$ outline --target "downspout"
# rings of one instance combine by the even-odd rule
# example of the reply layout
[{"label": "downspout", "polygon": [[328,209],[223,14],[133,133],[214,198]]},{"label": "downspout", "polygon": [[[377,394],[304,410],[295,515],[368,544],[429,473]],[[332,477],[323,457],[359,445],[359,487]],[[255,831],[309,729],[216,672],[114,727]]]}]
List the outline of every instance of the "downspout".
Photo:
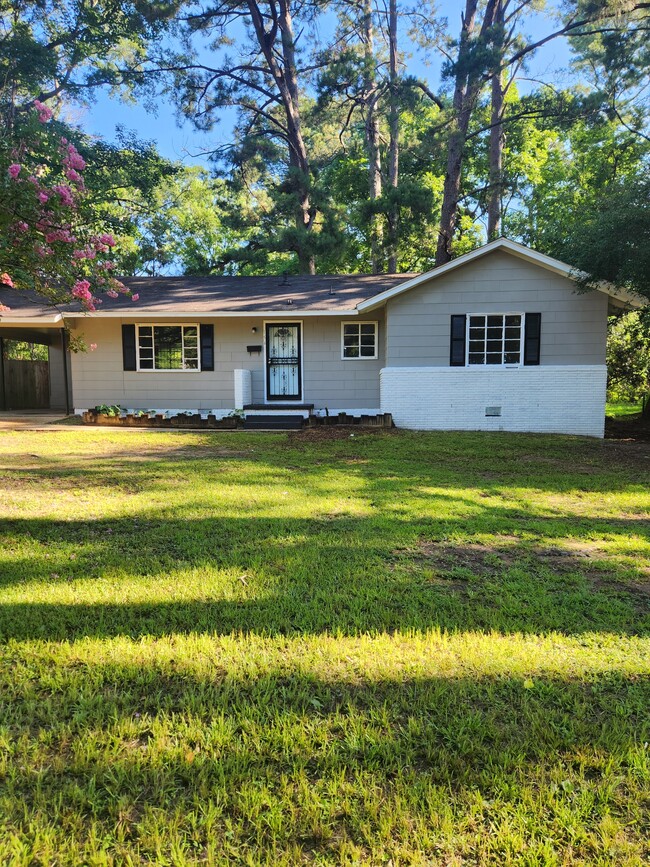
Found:
[{"label": "downspout", "polygon": [[69,387],[68,364],[68,349],[67,332],[65,328],[61,329],[62,341],[62,347],[63,369],[64,378],[65,398],[66,416],[70,416],[70,398]]}]

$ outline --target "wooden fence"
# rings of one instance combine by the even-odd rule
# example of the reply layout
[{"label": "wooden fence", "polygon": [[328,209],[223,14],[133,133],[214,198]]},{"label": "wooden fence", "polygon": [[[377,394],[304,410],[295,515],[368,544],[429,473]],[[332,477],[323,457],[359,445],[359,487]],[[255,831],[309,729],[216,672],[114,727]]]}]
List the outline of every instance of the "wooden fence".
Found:
[{"label": "wooden fence", "polygon": [[33,361],[8,359],[4,358],[4,379],[6,408],[11,410],[28,409],[48,409],[50,402],[49,373],[49,365],[47,361]]}]

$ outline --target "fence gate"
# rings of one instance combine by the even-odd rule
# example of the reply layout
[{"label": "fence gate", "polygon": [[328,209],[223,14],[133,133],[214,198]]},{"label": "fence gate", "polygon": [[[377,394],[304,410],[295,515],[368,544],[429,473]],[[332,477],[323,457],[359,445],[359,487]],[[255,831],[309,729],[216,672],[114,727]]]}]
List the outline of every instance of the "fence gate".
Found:
[{"label": "fence gate", "polygon": [[49,365],[48,361],[17,360],[4,358],[4,379],[6,408],[11,410],[28,409],[48,409],[50,404]]}]

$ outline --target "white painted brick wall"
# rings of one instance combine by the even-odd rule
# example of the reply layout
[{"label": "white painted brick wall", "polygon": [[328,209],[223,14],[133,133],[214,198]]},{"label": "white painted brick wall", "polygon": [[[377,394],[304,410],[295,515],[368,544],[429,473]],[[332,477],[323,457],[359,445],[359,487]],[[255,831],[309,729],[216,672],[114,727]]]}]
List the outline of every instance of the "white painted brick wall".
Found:
[{"label": "white painted brick wall", "polygon": [[247,369],[234,369],[234,393],[235,409],[242,409],[247,405],[252,403],[252,378],[251,371]]},{"label": "white painted brick wall", "polygon": [[[606,365],[547,366],[543,365],[509,369],[480,367],[389,367],[380,371],[381,412],[391,412],[397,427],[427,430],[493,430],[573,434],[600,437],[604,435],[606,384]],[[501,417],[486,417],[486,407],[500,407]]]}]

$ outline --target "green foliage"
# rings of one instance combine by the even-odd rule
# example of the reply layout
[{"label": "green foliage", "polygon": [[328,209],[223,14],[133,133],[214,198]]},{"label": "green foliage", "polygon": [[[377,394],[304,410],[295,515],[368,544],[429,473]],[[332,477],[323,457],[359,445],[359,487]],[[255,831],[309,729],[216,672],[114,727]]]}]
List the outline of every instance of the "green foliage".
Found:
[{"label": "green foliage", "polygon": [[2,49],[0,53],[0,114],[11,119],[21,112],[23,106],[35,98],[53,102],[57,109],[71,99],[82,103],[92,99],[92,91],[99,86],[123,87],[128,83],[135,84],[142,80],[138,73],[147,47],[162,35],[168,21],[179,5],[173,1],[142,2],[138,0],[95,0],[91,3],[80,0],[0,0],[0,20],[2,24]]},{"label": "green foliage", "polygon": [[108,417],[117,417],[121,415],[122,409],[120,405],[112,405],[102,404],[94,407],[93,412],[100,415],[104,415]]},{"label": "green foliage", "polygon": [[47,345],[16,340],[9,340],[5,339],[3,345],[4,354],[6,358],[17,360],[40,361],[48,361],[48,349]]},{"label": "green foliage", "polygon": [[607,351],[608,377],[608,394],[613,401],[647,402],[650,395],[650,317],[647,311],[634,311],[610,319],[609,325]]}]

